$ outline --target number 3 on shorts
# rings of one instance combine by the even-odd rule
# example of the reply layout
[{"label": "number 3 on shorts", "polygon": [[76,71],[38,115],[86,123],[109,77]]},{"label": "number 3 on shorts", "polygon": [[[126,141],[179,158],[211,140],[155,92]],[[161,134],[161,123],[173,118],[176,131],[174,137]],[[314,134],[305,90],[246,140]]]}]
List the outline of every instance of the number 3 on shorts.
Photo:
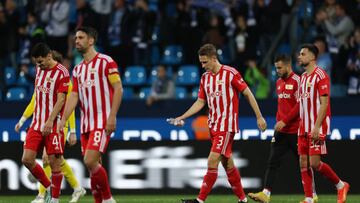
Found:
[{"label": "number 3 on shorts", "polygon": [[218,149],[222,149],[221,148],[223,144],[224,137],[223,136],[219,136],[219,140],[217,141],[219,141],[216,148]]}]

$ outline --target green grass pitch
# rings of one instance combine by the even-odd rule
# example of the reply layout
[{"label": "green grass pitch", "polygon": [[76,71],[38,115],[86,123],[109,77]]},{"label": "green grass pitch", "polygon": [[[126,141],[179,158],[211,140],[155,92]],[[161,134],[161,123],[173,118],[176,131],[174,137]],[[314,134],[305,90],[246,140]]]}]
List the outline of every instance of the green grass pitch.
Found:
[{"label": "green grass pitch", "polygon": [[[191,195],[118,195],[114,197],[118,203],[180,203],[180,198],[191,198],[196,197]],[[271,199],[271,203],[298,203],[303,197],[303,195],[273,195]],[[237,200],[234,195],[228,194],[230,195],[210,195],[206,202],[207,203],[237,203]],[[34,196],[0,196],[0,203],[29,203],[33,200]],[[336,195],[319,195],[319,203],[336,203]],[[349,195],[348,198],[347,203],[360,203],[360,195]],[[90,195],[87,195],[81,199],[78,203],[90,203],[94,201]],[[60,202],[64,203],[70,201],[70,196],[61,196]],[[249,200],[250,203],[255,201]]]}]

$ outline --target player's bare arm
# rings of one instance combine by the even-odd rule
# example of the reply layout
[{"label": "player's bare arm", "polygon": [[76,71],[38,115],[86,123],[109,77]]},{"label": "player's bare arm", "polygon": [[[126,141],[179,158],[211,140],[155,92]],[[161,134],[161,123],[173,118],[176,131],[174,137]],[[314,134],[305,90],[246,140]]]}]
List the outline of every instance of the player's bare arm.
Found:
[{"label": "player's bare arm", "polygon": [[67,120],[71,114],[74,110],[77,104],[79,99],[78,94],[77,92],[71,92],[70,96],[66,102],[64,110],[64,113],[62,118],[57,128],[57,132],[60,132],[60,129],[63,129],[65,126]]},{"label": "player's bare arm", "polygon": [[46,136],[50,134],[52,130],[54,122],[57,116],[60,112],[65,103],[66,99],[66,94],[64,93],[57,93],[57,100],[52,111],[43,128],[42,134],[44,135],[42,136]]},{"label": "player's bare arm", "polygon": [[184,122],[180,122],[191,116],[197,113],[205,106],[206,102],[205,100],[198,98],[188,110],[182,115],[176,118],[175,119],[175,123],[178,123],[177,127],[178,126],[183,126],[180,124],[184,124]]},{"label": "player's bare arm", "polygon": [[123,90],[123,89],[120,77],[118,81],[119,82],[112,83],[112,85],[114,92],[113,97],[112,104],[109,116],[106,123],[106,129],[105,127],[106,134],[110,135],[111,133],[115,131],[116,127],[116,116],[120,106],[122,100]]},{"label": "player's bare arm", "polygon": [[311,135],[312,139],[317,140],[319,139],[319,135],[320,127],[326,115],[327,110],[328,106],[328,95],[324,95],[326,96],[320,96],[320,107],[316,121],[313,129],[312,130]]},{"label": "player's bare arm", "polygon": [[265,131],[267,127],[267,124],[261,113],[260,109],[255,98],[252,93],[250,89],[247,87],[242,93],[245,97],[249,103],[253,110],[256,116],[257,120],[258,127],[261,131]]}]

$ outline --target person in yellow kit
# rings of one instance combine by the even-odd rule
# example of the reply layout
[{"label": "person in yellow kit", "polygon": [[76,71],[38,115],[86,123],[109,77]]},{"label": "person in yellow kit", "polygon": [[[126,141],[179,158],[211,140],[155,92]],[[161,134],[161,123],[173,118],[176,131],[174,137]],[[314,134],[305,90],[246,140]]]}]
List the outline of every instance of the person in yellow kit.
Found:
[{"label": "person in yellow kit", "polygon": [[[73,203],[78,202],[79,199],[86,194],[86,190],[81,187],[72,170],[64,158],[61,165],[61,170],[70,186],[75,190],[72,195],[72,199],[68,202]],[[35,105],[35,95],[34,93],[30,102],[24,112],[21,118],[15,127],[15,131],[18,132],[26,120],[31,117],[34,111]],[[68,138],[68,142],[71,147],[73,145],[77,143],[76,133],[75,114],[73,111],[67,122],[66,126],[70,126],[70,134]],[[47,155],[44,149],[42,158],[43,162],[43,167],[46,175],[50,178],[51,173],[51,169],[49,164]],[[37,196],[31,203],[43,203],[45,202],[44,198],[46,189],[40,184],[39,188],[39,192]],[[63,61],[61,55],[55,51],[53,51],[53,57],[56,61],[60,63]],[[68,97],[72,90],[72,85],[70,81],[68,93]],[[68,127],[64,127],[64,135],[68,135]],[[64,136],[65,142],[66,140],[66,136]]]}]

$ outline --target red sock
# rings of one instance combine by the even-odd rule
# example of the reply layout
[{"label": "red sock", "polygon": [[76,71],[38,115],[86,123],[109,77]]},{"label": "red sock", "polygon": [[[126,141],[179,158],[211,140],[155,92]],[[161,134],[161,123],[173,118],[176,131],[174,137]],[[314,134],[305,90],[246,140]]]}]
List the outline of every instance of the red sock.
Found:
[{"label": "red sock", "polygon": [[101,191],[100,190],[92,179],[90,181],[91,186],[91,190],[95,201],[95,203],[102,203],[103,200]]},{"label": "red sock", "polygon": [[52,171],[51,181],[52,183],[51,188],[52,186],[51,190],[52,188],[51,194],[52,192],[52,197],[58,199],[60,195],[61,188],[61,184],[63,177],[63,175],[61,171],[57,172]]},{"label": "red sock", "polygon": [[320,164],[318,168],[315,169],[322,175],[329,179],[333,184],[337,184],[340,180],[336,173],[333,170],[328,164],[321,162],[320,163]]},{"label": "red sock", "polygon": [[312,198],[312,173],[310,169],[306,168],[301,168],[301,174],[303,187],[305,195],[305,197],[308,197]]},{"label": "red sock", "polygon": [[36,163],[36,166],[31,170],[30,171],[35,178],[46,188],[48,188],[51,184],[50,180],[49,179],[45,174],[43,169],[40,165]]},{"label": "red sock", "polygon": [[208,168],[207,173],[204,177],[203,181],[198,198],[203,201],[205,201],[213,186],[217,178],[218,173],[218,169],[216,168]]},{"label": "red sock", "polygon": [[94,181],[94,185],[95,183],[101,191],[102,196],[103,200],[106,200],[111,198],[112,197],[108,180],[108,177],[105,169],[99,164],[91,173],[91,181]]},{"label": "red sock", "polygon": [[233,191],[240,200],[244,199],[246,196],[243,189],[241,182],[241,179],[240,174],[236,167],[233,167],[233,168],[226,171],[228,179],[229,182],[231,186]]}]

